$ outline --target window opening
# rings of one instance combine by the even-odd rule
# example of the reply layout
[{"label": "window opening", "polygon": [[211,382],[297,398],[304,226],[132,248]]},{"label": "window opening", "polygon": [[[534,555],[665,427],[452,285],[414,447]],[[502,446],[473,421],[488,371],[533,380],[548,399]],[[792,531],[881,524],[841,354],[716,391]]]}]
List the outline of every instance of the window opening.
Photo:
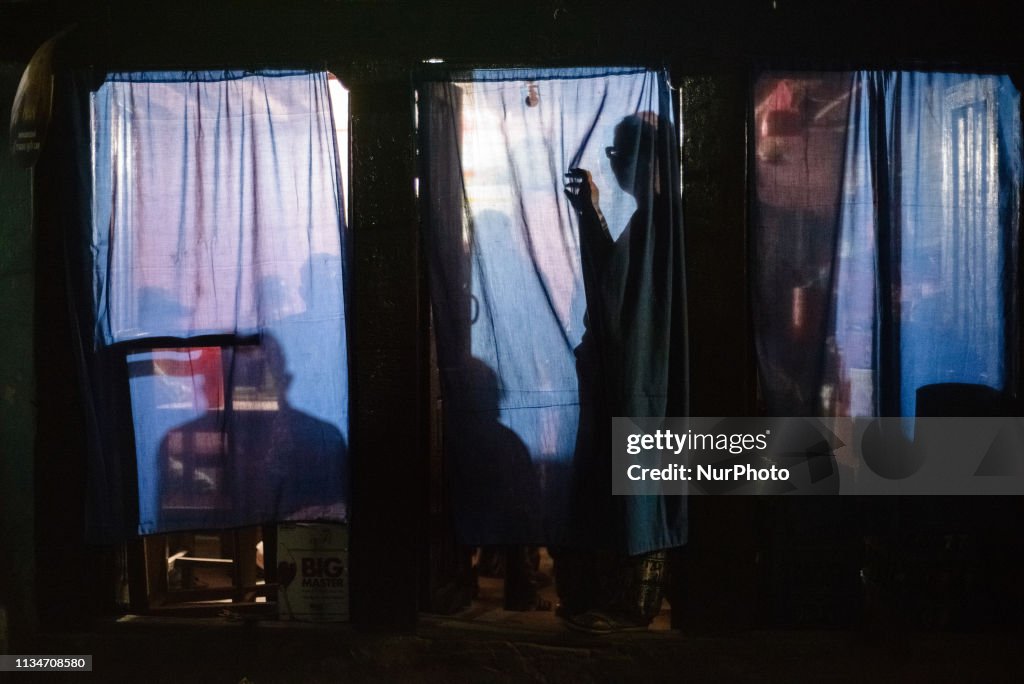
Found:
[{"label": "window opening", "polygon": [[755,297],[761,389],[769,412],[780,415],[916,415],[918,390],[929,385],[954,383],[1014,392],[1013,345],[1018,324],[1015,304],[1020,168],[1018,92],[1007,76],[908,72],[765,73],[755,85],[756,219]]},{"label": "window opening", "polygon": [[147,73],[112,74],[93,96],[94,294],[97,344],[123,356],[134,437],[139,519],[146,586],[136,585],[150,607],[207,601],[260,602],[275,598],[275,567],[276,521],[347,521],[347,456],[348,396],[345,315],[345,198],[348,174],[348,92],[332,75],[295,72]]},{"label": "window opening", "polygon": [[[425,82],[419,91],[420,187],[427,227],[437,360],[444,476],[436,488],[446,491],[462,549],[451,549],[448,565],[433,557],[434,569],[448,578],[424,604],[439,612],[453,612],[475,592],[479,600],[459,613],[465,617],[521,624],[555,623],[552,611],[502,611],[519,597],[509,588],[514,575],[534,584],[538,598],[557,603],[551,583],[549,547],[589,543],[568,531],[569,499],[581,408],[576,355],[586,333],[585,312],[593,320],[584,291],[577,218],[565,195],[569,170],[587,168],[598,188],[611,243],[626,245],[628,225],[648,219],[650,194],[638,193],[615,169],[614,153],[636,158],[615,146],[623,120],[644,120],[670,139],[675,119],[668,90],[656,74],[639,69],[578,70],[484,70],[457,74],[450,82]],[[637,534],[685,534],[685,523],[658,521]],[[678,161],[662,167],[665,198],[678,188]],[[663,376],[650,383],[632,374],[624,382],[637,381],[636,397],[668,383]],[[620,354],[667,359],[674,351],[636,348]],[[638,411],[647,416],[665,410],[663,395]],[[635,242],[658,232],[645,226],[632,228]],[[642,305],[634,311],[638,328],[650,324]],[[633,538],[639,547],[678,544]],[[432,553],[452,541],[435,538]],[[595,519],[590,530],[610,530]],[[670,259],[675,253],[667,247],[659,253]],[[663,151],[674,159],[674,142]],[[648,303],[662,294],[649,292]]]}]

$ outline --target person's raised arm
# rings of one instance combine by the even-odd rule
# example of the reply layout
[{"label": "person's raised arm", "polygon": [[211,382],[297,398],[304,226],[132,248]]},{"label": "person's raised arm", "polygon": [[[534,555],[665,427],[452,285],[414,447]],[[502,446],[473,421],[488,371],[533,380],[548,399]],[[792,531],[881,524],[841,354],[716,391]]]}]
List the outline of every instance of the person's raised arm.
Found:
[{"label": "person's raised arm", "polygon": [[588,170],[580,168],[571,168],[566,175],[568,179],[564,192],[579,218],[582,258],[600,273],[613,247],[614,243],[599,204],[599,191]]}]

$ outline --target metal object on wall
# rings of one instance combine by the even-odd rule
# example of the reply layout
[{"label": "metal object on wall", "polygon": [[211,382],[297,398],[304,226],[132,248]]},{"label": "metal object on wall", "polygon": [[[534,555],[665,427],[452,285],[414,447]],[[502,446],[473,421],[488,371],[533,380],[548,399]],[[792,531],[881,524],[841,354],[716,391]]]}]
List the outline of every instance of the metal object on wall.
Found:
[{"label": "metal object on wall", "polygon": [[70,27],[63,30],[45,42],[37,49],[23,73],[12,106],[9,137],[12,155],[19,166],[26,168],[33,166],[37,160],[45,140],[52,113],[54,58],[57,42],[74,27]]}]

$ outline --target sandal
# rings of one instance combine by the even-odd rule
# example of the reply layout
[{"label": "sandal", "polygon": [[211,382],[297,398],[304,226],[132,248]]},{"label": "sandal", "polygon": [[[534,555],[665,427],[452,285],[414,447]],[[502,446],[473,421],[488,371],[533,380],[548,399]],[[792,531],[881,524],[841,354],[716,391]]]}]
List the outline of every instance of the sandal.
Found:
[{"label": "sandal", "polygon": [[623,632],[647,631],[648,627],[648,622],[617,618],[608,613],[592,610],[565,619],[567,626],[574,630],[596,635],[602,635]]}]

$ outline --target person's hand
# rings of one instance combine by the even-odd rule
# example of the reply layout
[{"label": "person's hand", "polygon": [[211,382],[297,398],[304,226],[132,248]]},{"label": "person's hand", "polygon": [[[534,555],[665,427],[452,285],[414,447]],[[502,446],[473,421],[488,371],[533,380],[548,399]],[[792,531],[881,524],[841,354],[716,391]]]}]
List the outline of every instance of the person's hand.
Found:
[{"label": "person's hand", "polygon": [[593,181],[590,171],[580,168],[570,168],[566,176],[568,178],[564,192],[570,203],[579,214],[591,211],[599,211],[599,189]]}]

